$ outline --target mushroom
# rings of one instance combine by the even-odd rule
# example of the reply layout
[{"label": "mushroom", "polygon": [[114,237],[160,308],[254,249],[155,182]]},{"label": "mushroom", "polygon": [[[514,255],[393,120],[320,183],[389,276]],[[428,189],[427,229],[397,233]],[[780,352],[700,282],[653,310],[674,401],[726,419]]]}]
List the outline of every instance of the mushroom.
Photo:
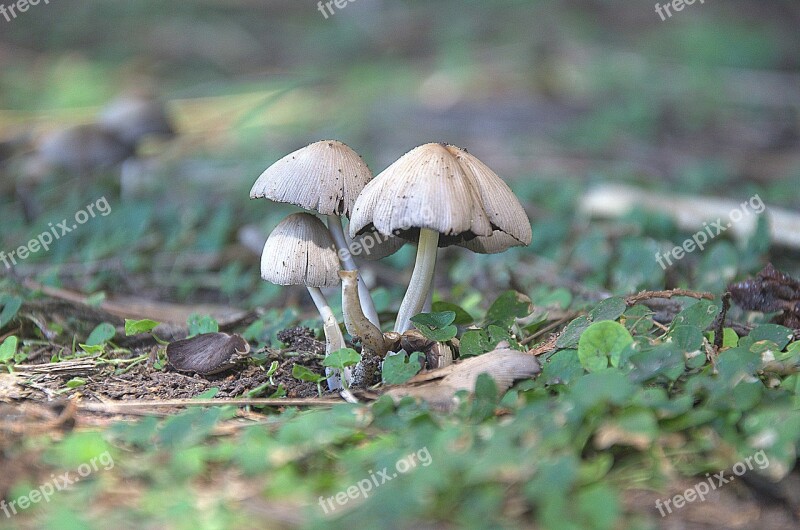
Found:
[{"label": "mushroom", "polygon": [[176,132],[167,111],[162,102],[150,95],[138,94],[129,94],[120,97],[108,104],[100,113],[98,117],[98,122],[101,127],[116,134],[118,138],[127,144],[138,145],[147,137],[156,136],[168,139],[174,137]]},{"label": "mushroom", "polygon": [[380,382],[380,362],[392,346],[400,341],[400,335],[393,332],[384,333],[367,319],[361,310],[357,285],[357,271],[339,271],[339,275],[342,281],[342,297],[344,312],[344,320],[346,328],[355,341],[360,341],[362,345],[362,360],[355,368],[353,374],[353,386],[369,386]]},{"label": "mushroom", "polygon": [[512,191],[493,171],[464,149],[449,144],[429,143],[411,150],[387,168],[366,185],[353,206],[350,227],[351,236],[374,229],[385,235],[394,234],[407,239],[417,239],[418,245],[416,260],[409,286],[399,310],[394,330],[402,333],[410,328],[410,318],[419,313],[429,292],[435,266],[437,247],[461,243],[480,237],[474,245],[478,249],[499,251],[500,246],[529,245],[532,237],[530,223],[524,210]]},{"label": "mushroom", "polygon": [[[308,213],[296,213],[289,216],[277,225],[265,243],[261,261],[261,276],[265,280],[278,285],[305,285],[323,320],[323,328],[326,339],[326,355],[345,347],[344,337],[332,310],[320,288],[339,286],[339,263],[333,242],[324,224],[316,217]],[[334,370],[328,369],[328,386],[330,391],[341,388],[341,382]],[[344,376],[348,386],[351,380],[349,370],[345,370]]]},{"label": "mushroom", "polygon": [[[372,178],[372,173],[357,153],[345,144],[334,140],[326,140],[313,143],[287,155],[267,168],[255,182],[250,193],[251,198],[266,198],[278,202],[289,203],[326,216],[328,227],[345,270],[358,270],[348,248],[348,243],[343,230],[341,216],[349,216],[356,198],[364,187]],[[368,289],[359,276],[358,286],[363,311],[375,326],[380,327],[378,316]]]}]

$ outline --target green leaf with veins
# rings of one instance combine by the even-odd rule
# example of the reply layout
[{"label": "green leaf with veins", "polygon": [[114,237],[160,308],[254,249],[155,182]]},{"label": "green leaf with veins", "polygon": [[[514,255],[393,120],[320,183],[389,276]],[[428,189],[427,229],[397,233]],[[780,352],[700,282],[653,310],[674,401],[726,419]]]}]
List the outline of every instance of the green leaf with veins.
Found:
[{"label": "green leaf with veins", "polygon": [[419,352],[414,352],[409,355],[404,354],[390,355],[385,358],[383,362],[382,375],[384,382],[388,384],[402,384],[406,382],[419,372],[421,368],[420,361],[422,354]]},{"label": "green leaf with veins", "polygon": [[330,353],[322,362],[323,366],[342,370],[347,367],[357,365],[361,360],[361,355],[351,348],[343,348]]},{"label": "green leaf with veins", "polygon": [[0,363],[4,363],[9,361],[13,359],[17,351],[18,341],[17,336],[11,336],[6,338],[0,346]]},{"label": "green leaf with veins", "polygon": [[130,336],[150,332],[161,324],[159,322],[147,319],[141,320],[131,320],[125,319],[125,330],[126,336]]},{"label": "green leaf with veins", "polygon": [[585,330],[581,336],[578,346],[578,357],[585,369],[591,372],[602,370],[608,367],[609,363],[614,367],[618,366],[622,352],[633,342],[632,336],[624,326],[614,321],[607,320],[594,323]]},{"label": "green leaf with veins", "polygon": [[521,318],[531,314],[531,300],[523,294],[512,290],[503,293],[493,302],[488,311],[486,317],[486,325],[492,324],[507,328],[514,324],[516,318]]},{"label": "green leaf with veins", "polygon": [[455,318],[451,323],[459,326],[465,326],[474,322],[474,319],[468,312],[458,305],[452,303],[441,301],[437,301],[432,304],[432,311],[436,313],[449,312],[455,313]]},{"label": "green leaf with veins", "polygon": [[459,353],[462,358],[476,356],[488,352],[491,348],[490,342],[487,333],[483,330],[469,330],[463,334],[460,340],[460,348]]},{"label": "green leaf with veins", "polygon": [[101,323],[91,332],[85,343],[88,346],[95,346],[102,345],[114,338],[116,331],[115,327],[108,323]]},{"label": "green leaf with veins", "polygon": [[326,376],[323,374],[319,374],[311,370],[304,366],[298,364],[294,364],[292,371],[292,376],[296,379],[307,382],[318,383],[326,379]]},{"label": "green leaf with veins", "polygon": [[616,320],[625,312],[627,305],[622,297],[611,297],[601,301],[589,314],[589,318],[594,322],[597,322],[605,320]]},{"label": "green leaf with veins", "polygon": [[446,311],[438,313],[421,313],[411,318],[411,322],[415,325],[422,335],[431,340],[439,342],[444,342],[450,340],[456,336],[457,332],[457,327],[453,324],[457,314],[453,311]]},{"label": "green leaf with veins", "polygon": [[0,296],[0,329],[4,328],[16,315],[22,305],[23,300],[21,298],[2,293]]}]

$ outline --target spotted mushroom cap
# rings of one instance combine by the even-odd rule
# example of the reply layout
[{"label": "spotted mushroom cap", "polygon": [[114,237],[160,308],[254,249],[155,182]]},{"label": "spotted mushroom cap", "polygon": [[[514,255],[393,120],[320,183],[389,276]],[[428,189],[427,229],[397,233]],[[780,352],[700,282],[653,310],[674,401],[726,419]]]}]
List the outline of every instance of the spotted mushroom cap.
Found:
[{"label": "spotted mushroom cap", "polygon": [[342,215],[349,216],[356,198],[365,186],[372,178],[372,174],[366,164],[355,151],[343,143],[335,140],[326,140],[313,143],[287,155],[268,167],[255,182],[250,193],[250,198],[265,198],[278,202],[288,203],[325,215]]},{"label": "spotted mushroom cap", "polygon": [[326,227],[319,219],[309,213],[296,213],[287,217],[273,230],[265,244],[261,261],[261,276],[265,280],[278,285],[305,285],[311,287],[332,287],[338,285],[340,281],[338,274],[340,266],[334,244]]},{"label": "spotted mushroom cap", "polygon": [[477,237],[490,238],[497,230],[510,237],[508,241],[520,245],[529,245],[532,237],[530,223],[526,214],[511,190],[493,171],[464,149],[449,144],[429,143],[411,150],[368,183],[356,201],[351,217],[350,230],[352,236],[374,229],[383,234],[393,234],[408,239],[416,239],[420,227],[440,232],[440,247],[468,241]]}]

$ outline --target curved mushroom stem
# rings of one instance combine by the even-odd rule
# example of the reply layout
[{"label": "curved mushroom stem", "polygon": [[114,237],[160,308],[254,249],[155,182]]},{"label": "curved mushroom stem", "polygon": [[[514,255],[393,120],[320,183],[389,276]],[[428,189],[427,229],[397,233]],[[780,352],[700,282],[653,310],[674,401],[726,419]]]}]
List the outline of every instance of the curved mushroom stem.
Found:
[{"label": "curved mushroom stem", "polygon": [[[309,293],[323,320],[323,329],[326,339],[326,356],[333,352],[346,347],[346,344],[342,333],[334,314],[320,289],[316,287],[307,287]],[[340,377],[337,370],[330,368],[326,368],[328,387],[330,391],[342,389]],[[352,378],[350,369],[345,369],[343,375],[348,386],[351,382]]]},{"label": "curved mushroom stem", "polygon": [[380,329],[370,322],[363,313],[359,300],[360,293],[356,287],[357,271],[339,271],[339,275],[342,280],[343,308],[345,327],[352,337],[360,339],[364,347],[369,349],[376,354],[382,357],[386,354],[387,346],[383,334]]},{"label": "curved mushroom stem", "polygon": [[439,232],[421,227],[415,264],[409,285],[400,307],[395,325],[394,331],[402,333],[411,328],[410,319],[421,311],[429,292],[435,268],[439,237]]},{"label": "curved mushroom stem", "polygon": [[[327,216],[329,230],[337,248],[338,254],[345,270],[354,271],[358,270],[354,260],[349,250],[347,241],[342,226],[341,217],[334,215]],[[360,302],[363,311],[369,320],[373,324],[380,329],[380,324],[378,315],[368,288],[359,274],[358,279],[358,286]]]},{"label": "curved mushroom stem", "polygon": [[385,356],[388,349],[388,345],[381,330],[372,324],[364,315],[359,300],[359,291],[357,287],[358,276],[356,271],[339,271],[339,275],[342,280],[342,287],[344,322],[347,330],[354,339],[361,339],[361,360],[353,370],[353,385],[367,387],[380,382],[380,373],[381,359]]}]

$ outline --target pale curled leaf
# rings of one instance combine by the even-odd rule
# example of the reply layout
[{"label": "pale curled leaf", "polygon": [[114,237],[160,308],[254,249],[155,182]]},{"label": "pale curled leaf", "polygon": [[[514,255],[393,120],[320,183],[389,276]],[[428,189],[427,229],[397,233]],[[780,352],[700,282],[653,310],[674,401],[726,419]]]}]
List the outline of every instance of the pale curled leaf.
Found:
[{"label": "pale curled leaf", "polygon": [[[535,356],[507,348],[499,348],[482,355],[467,359],[459,363],[424,374],[429,381],[417,386],[409,385],[389,389],[386,393],[397,401],[408,396],[426,401],[435,408],[449,410],[454,404],[455,394],[461,390],[473,393],[478,377],[482,374],[487,374],[494,380],[500,394],[506,392],[516,380],[530,378],[541,372],[541,366]],[[430,380],[436,373],[442,373],[443,377],[438,380]]]}]

